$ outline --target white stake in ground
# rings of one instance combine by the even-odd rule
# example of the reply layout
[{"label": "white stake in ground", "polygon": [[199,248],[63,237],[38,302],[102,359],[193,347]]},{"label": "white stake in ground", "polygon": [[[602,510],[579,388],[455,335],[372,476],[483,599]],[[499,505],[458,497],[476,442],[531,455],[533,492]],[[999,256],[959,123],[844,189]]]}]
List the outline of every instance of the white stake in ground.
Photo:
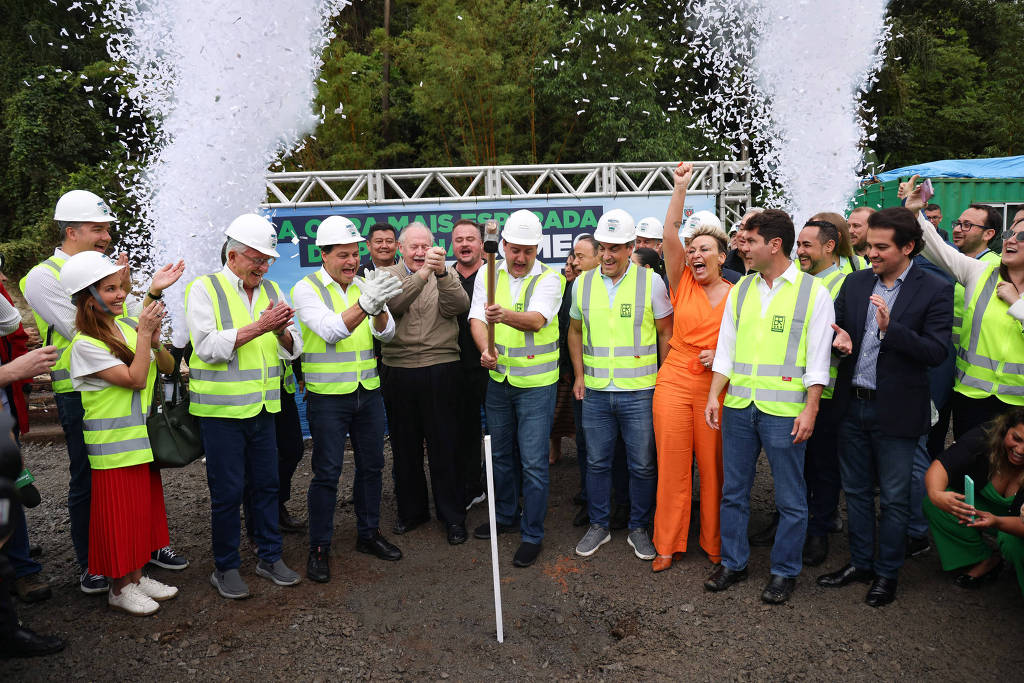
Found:
[{"label": "white stake in ground", "polygon": [[500,582],[498,558],[497,533],[491,444],[491,435],[484,435],[485,462],[487,481],[487,494],[489,517],[491,554],[497,642],[503,643],[503,625]]}]

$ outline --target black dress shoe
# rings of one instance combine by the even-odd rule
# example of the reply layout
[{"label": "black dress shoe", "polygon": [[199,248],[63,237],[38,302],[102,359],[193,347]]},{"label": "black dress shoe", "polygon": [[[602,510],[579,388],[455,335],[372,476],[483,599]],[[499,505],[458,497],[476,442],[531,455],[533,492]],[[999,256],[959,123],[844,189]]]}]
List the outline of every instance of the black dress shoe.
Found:
[{"label": "black dress shoe", "polygon": [[458,545],[464,543],[467,539],[467,531],[464,524],[450,523],[447,526],[447,540],[450,545]]},{"label": "black dress shoe", "polygon": [[572,523],[574,527],[581,527],[589,525],[589,515],[587,506],[582,506],[574,517]]},{"label": "black dress shoe", "polygon": [[[473,536],[478,539],[490,539],[490,526],[489,522],[485,522],[474,529]],[[496,525],[497,534],[511,533],[519,530],[519,524],[510,525],[506,525],[499,522]]]},{"label": "black dress shoe", "polygon": [[330,579],[329,548],[325,547],[317,547],[310,549],[307,564],[307,578],[313,581],[321,583],[327,583]]},{"label": "black dress shoe", "polygon": [[1004,564],[1001,558],[996,565],[986,573],[976,577],[966,573],[962,573],[956,576],[953,582],[957,587],[967,589],[977,589],[986,583],[995,580],[1001,572]]},{"label": "black dress shoe", "polygon": [[818,566],[822,564],[827,557],[829,549],[828,536],[808,536],[805,542],[803,550],[803,565],[808,566]]},{"label": "black dress shoe", "polygon": [[44,636],[36,633],[30,629],[22,626],[17,628],[9,635],[0,639],[0,657],[4,658],[42,656],[59,652],[64,649],[65,643],[61,638],[54,636]]},{"label": "black dress shoe", "polygon": [[930,542],[928,536],[918,537],[908,535],[906,539],[906,558],[916,558],[922,556],[931,549]]},{"label": "black dress shoe", "polygon": [[425,516],[410,520],[397,519],[393,526],[392,532],[396,535],[402,535],[408,533],[431,520],[430,519],[429,515]]},{"label": "black dress shoe", "polygon": [[374,534],[371,538],[358,538],[356,544],[356,551],[373,555],[380,559],[390,561],[396,561],[402,558],[402,553],[399,548],[387,541],[378,530]]},{"label": "black dress shoe", "polygon": [[847,565],[835,572],[819,576],[816,581],[819,586],[833,588],[843,587],[851,583],[856,582],[866,583],[873,580],[875,577],[873,570],[855,568],[851,563]]},{"label": "black dress shoe", "polygon": [[522,568],[531,566],[536,560],[539,555],[542,548],[542,544],[526,542],[524,540],[520,545],[513,557],[513,565]]},{"label": "black dress shoe", "polygon": [[897,579],[877,576],[872,584],[866,596],[865,601],[869,606],[878,607],[888,604],[894,601],[897,587]]},{"label": "black dress shoe", "polygon": [[299,532],[305,529],[306,524],[305,521],[291,515],[283,505],[279,509],[279,527],[282,532]]},{"label": "black dress shoe", "polygon": [[722,591],[734,584],[747,579],[747,569],[735,570],[730,570],[723,565],[719,564],[708,578],[704,581],[704,588],[709,591],[716,592]]},{"label": "black dress shoe", "polygon": [[761,595],[762,601],[769,604],[781,604],[785,602],[790,598],[795,587],[796,579],[779,576],[773,574]]},{"label": "black dress shoe", "polygon": [[773,511],[771,520],[768,526],[748,536],[749,545],[755,547],[765,547],[773,545],[777,528],[780,520],[780,515],[778,511]]}]

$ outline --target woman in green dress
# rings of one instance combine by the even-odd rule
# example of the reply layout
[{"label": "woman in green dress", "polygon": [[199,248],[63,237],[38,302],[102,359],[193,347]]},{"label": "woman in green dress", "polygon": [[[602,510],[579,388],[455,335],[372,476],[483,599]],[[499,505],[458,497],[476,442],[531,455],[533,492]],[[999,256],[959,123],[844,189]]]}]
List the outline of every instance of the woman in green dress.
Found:
[{"label": "woman in green dress", "polygon": [[[1005,561],[1015,569],[1022,594],[1024,594],[1024,521],[1020,515],[1024,497],[1024,407],[1014,407],[993,420],[968,431],[935,460],[925,475],[927,497],[923,503],[944,571],[960,570],[953,583],[962,588],[976,588],[997,576]],[[964,492],[965,474],[974,480],[975,501],[973,506],[966,504]],[[986,544],[982,534],[994,534],[998,551]]]}]

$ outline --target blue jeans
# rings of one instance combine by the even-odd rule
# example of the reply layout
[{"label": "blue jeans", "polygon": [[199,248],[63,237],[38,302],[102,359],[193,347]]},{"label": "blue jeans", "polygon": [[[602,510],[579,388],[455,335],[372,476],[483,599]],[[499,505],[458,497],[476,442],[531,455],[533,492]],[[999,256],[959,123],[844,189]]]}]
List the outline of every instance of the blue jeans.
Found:
[{"label": "blue jeans", "polygon": [[[929,445],[930,432],[919,438],[914,460],[911,486],[910,515],[908,526],[908,534],[919,538],[927,536],[929,527],[927,520],[924,515],[922,504],[925,493],[924,476],[932,461]],[[942,412],[951,398],[954,373],[955,350],[951,344],[946,358],[942,364],[928,369],[929,388],[932,402],[938,412]],[[944,424],[946,429],[941,436],[944,451],[944,442],[948,426],[948,419],[944,420],[940,417],[939,424]]]},{"label": "blue jeans", "polygon": [[91,470],[84,441],[83,425],[84,411],[79,392],[55,393],[55,400],[68,451],[70,479],[69,485],[68,504],[71,536],[77,562],[81,570],[85,570],[88,565],[89,532],[91,499]]},{"label": "blue jeans", "polygon": [[282,548],[278,509],[278,464],[274,416],[263,409],[257,416],[243,419],[199,417],[200,427],[205,452],[212,513],[212,543],[215,566],[219,572],[240,567],[240,520],[239,509],[243,502],[245,486],[248,486],[251,515],[246,521],[252,528],[260,559],[272,563],[280,559]]},{"label": "blue jeans", "polygon": [[[485,402],[487,421],[491,436],[495,499],[496,522],[507,525],[515,523],[518,512],[518,502],[522,494],[523,508],[520,523],[522,541],[540,545],[543,538],[549,491],[549,465],[548,461],[549,439],[554,413],[557,389],[556,382],[544,387],[526,388],[514,387],[506,381],[500,383],[490,379]],[[518,444],[519,460],[514,456]]]},{"label": "blue jeans", "polygon": [[792,434],[794,418],[774,416],[761,411],[753,403],[742,409],[723,407],[721,422],[723,446],[723,494],[721,507],[722,564],[734,572],[746,568],[749,558],[748,528],[750,512],[750,496],[760,449],[764,449],[771,468],[774,485],[774,499],[780,518],[771,554],[771,574],[792,579],[800,574],[802,567],[802,552],[808,524],[808,512],[804,474],[806,442],[794,445]]},{"label": "blue jeans", "polygon": [[612,482],[612,466],[620,434],[624,444],[629,473],[630,529],[646,528],[651,520],[657,485],[656,455],[652,413],[653,388],[642,390],[621,392],[586,390],[583,402],[583,423],[588,447],[587,470],[588,512],[590,523],[607,528],[609,523]]},{"label": "blue jeans", "polygon": [[41,572],[43,567],[30,556],[30,545],[27,525],[24,508],[20,503],[15,503],[11,510],[14,521],[12,534],[10,538],[0,551],[7,555],[14,570],[16,578],[20,578]]},{"label": "blue jeans", "polygon": [[[909,515],[912,471],[918,439],[883,436],[877,426],[877,407],[874,401],[851,398],[840,428],[840,463],[842,484],[846,497],[852,565],[859,569],[874,570],[877,575],[895,579],[904,561],[906,532]],[[875,526],[874,483],[876,473],[880,492],[881,518],[878,525],[878,554],[875,560]]]},{"label": "blue jeans", "polygon": [[353,496],[358,538],[372,538],[379,528],[383,468],[384,406],[379,389],[369,390],[359,387],[353,393],[341,395],[319,394],[312,392],[306,394],[307,417],[313,439],[313,447],[311,463],[313,474],[308,493],[310,548],[329,547],[332,540],[339,479],[341,475],[347,434],[351,440],[354,453],[355,469],[353,483]]}]

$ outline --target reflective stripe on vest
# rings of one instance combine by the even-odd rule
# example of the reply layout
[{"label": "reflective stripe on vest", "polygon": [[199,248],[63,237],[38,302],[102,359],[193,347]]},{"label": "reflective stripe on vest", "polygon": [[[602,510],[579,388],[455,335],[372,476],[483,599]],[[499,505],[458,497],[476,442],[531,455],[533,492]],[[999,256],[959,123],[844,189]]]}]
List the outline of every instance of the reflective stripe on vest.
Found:
[{"label": "reflective stripe on vest", "polygon": [[[157,371],[155,362],[150,362],[145,387],[141,390],[133,390],[113,385],[97,391],[81,391],[84,412],[83,427],[83,436],[90,465],[94,469],[110,469],[147,463],[153,460],[146,424],[147,414],[152,401]],[[121,317],[115,320],[125,340],[126,346],[134,353],[137,343],[137,319]],[[108,351],[109,347],[101,341],[78,333],[72,343],[87,343]]]},{"label": "reflective stripe on vest", "polygon": [[[44,341],[44,346],[54,345],[59,353],[58,358],[50,372],[52,389],[56,393],[66,393],[74,391],[70,373],[70,355],[67,351],[72,341],[65,338],[34,311],[33,316],[40,336]],[[29,273],[37,268],[44,267],[50,270],[59,282],[60,274],[66,259],[54,255],[33,267]],[[19,288],[24,296],[25,286],[28,274],[19,281]]]},{"label": "reflective stripe on vest", "polygon": [[[964,320],[965,298],[965,289],[963,285],[957,282],[954,285],[953,320],[952,331],[952,342],[954,346],[959,347]],[[1000,264],[1001,258],[999,254],[987,249],[979,254],[974,258],[981,261],[992,264]]]},{"label": "reflective stripe on vest", "polygon": [[[839,357],[833,352],[830,356],[829,381],[822,393],[821,399],[830,399],[833,397],[838,374],[838,368],[840,361]],[[821,279],[823,285],[825,286],[834,302],[837,296],[845,279],[846,274],[841,271],[836,271]]]},{"label": "reflective stripe on vest", "polygon": [[977,399],[994,396],[1004,403],[1024,406],[1024,337],[1021,330],[1021,324],[1007,313],[1009,306],[999,298],[996,292],[999,279],[999,264],[992,264],[983,276],[965,313],[961,339],[968,339],[967,345],[958,347],[955,361],[956,365],[954,390],[966,396]]},{"label": "reflective stripe on vest", "polygon": [[[232,358],[226,363],[209,364],[201,360],[194,350],[190,358],[190,413],[198,416],[242,419],[255,416],[264,408],[271,413],[279,412],[282,368],[277,339],[273,333],[268,332],[237,348]],[[192,286],[204,286],[213,299],[218,330],[235,329],[255,321],[239,295],[228,296],[225,277],[219,273],[200,277],[190,283],[186,293],[186,304]],[[263,279],[254,307],[254,311],[261,311],[281,298],[276,284]],[[236,309],[232,313],[232,302]]]},{"label": "reflective stripe on vest", "polygon": [[[802,409],[807,395],[802,380],[806,367],[806,331],[813,304],[812,294],[815,286],[822,286],[816,278],[800,271],[794,284],[775,293],[763,317],[760,311],[760,296],[756,289],[751,293],[756,273],[744,277],[738,285],[733,314],[737,340],[733,369],[724,404],[732,408],[744,408],[753,401],[762,412],[778,416],[797,416]],[[784,331],[787,324],[785,313],[789,314],[788,331],[785,336],[771,337]],[[748,297],[755,300],[745,307]],[[756,306],[755,312],[750,314],[751,306]],[[744,309],[748,311],[747,317],[742,316]],[[761,362],[762,359],[775,362]]]},{"label": "reflective stripe on vest", "polygon": [[[497,382],[508,381],[513,387],[530,388],[547,386],[558,381],[558,316],[553,316],[539,332],[524,332],[503,324],[496,324],[495,329],[496,369],[489,372],[490,377]],[[497,270],[495,302],[503,307],[521,312],[527,311],[536,285],[543,277],[559,277],[562,292],[565,284],[563,276],[542,263],[542,270],[540,274],[527,276],[520,289],[517,301],[513,303],[511,297],[510,276],[506,270]]]},{"label": "reflective stripe on vest", "polygon": [[[616,389],[637,390],[653,387],[657,376],[657,335],[649,289],[652,285],[653,271],[631,266],[624,275],[612,301],[602,278],[599,282],[603,294],[595,289],[593,284],[599,276],[597,269],[586,272],[581,286],[577,290],[577,306],[582,311],[584,381],[588,388],[601,390],[614,381]],[[599,346],[593,343],[596,330],[598,340],[612,342],[607,346]],[[628,316],[623,314],[629,305]]]},{"label": "reflective stripe on vest", "polygon": [[[335,343],[329,344],[306,326],[302,325],[303,349],[303,373],[308,391],[319,394],[343,395],[353,393],[360,385],[366,389],[376,389],[380,386],[369,318],[365,317],[349,336]],[[331,312],[337,314],[343,313],[341,296],[322,282],[319,271],[302,279],[311,286]],[[360,297],[361,291],[354,281],[348,287],[345,297]]]}]

